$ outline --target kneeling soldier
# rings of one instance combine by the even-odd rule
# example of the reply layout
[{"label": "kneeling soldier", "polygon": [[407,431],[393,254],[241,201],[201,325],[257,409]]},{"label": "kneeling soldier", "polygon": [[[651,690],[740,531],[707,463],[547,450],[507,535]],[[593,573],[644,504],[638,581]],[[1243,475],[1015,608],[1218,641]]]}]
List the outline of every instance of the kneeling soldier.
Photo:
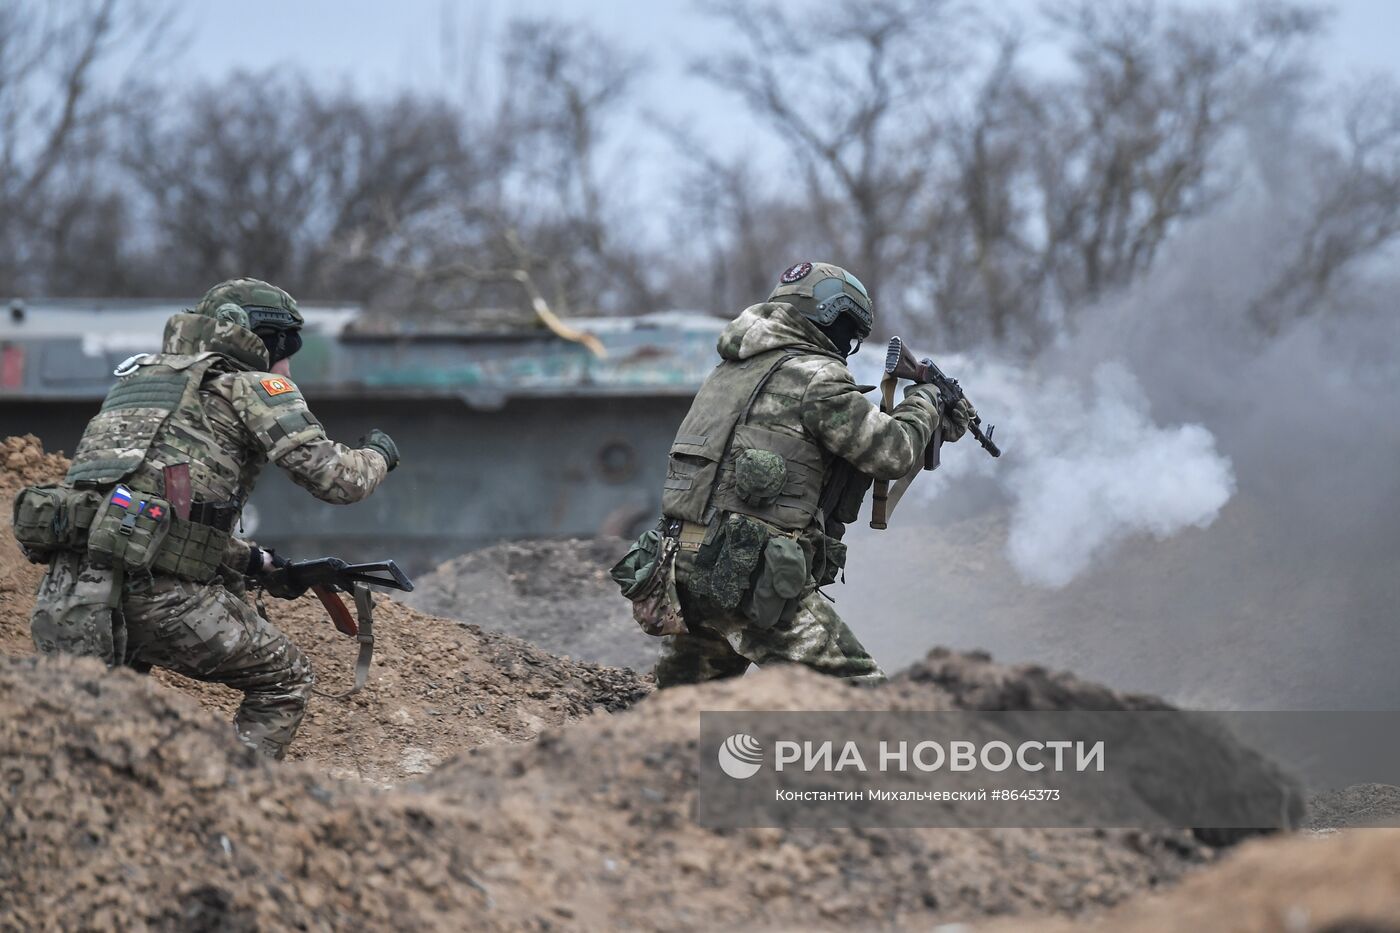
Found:
[{"label": "kneeling soldier", "polygon": [[284,634],[259,615],[243,596],[243,578],[273,569],[274,554],[231,535],[262,467],[271,460],[319,499],[349,504],[366,498],[398,463],[398,451],[388,435],[375,430],[355,450],[330,440],[289,377],[289,358],[300,348],[303,319],[290,295],[258,279],[236,279],[214,286],[194,308],[169,318],[160,354],[135,357],[118,370],[120,378],[84,432],[63,485],[25,489],[16,504],[16,534],[31,556],[49,563],[30,622],[38,652],[96,656],[111,664],[166,668],[199,680],[226,684],[245,693],[233,723],[243,742],[279,760],[298,730],[314,680],[308,659]]}]

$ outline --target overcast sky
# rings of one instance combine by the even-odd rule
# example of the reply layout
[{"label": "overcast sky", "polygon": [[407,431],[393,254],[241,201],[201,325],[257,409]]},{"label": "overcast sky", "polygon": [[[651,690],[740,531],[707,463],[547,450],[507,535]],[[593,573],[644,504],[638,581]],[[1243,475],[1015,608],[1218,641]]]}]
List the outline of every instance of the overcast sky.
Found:
[{"label": "overcast sky", "polygon": [[[182,5],[192,40],[183,64],[199,73],[216,75],[240,66],[258,68],[292,61],[328,78],[347,78],[368,88],[448,86],[461,76],[451,74],[450,60],[457,57],[443,41],[443,33],[490,32],[510,16],[520,14],[581,20],[624,44],[648,53],[664,74],[650,94],[657,102],[689,97],[693,88],[684,73],[686,63],[709,48],[722,47],[728,38],[712,21],[696,13],[692,0],[397,0],[238,0],[193,0]],[[1400,42],[1400,0],[1341,0],[1330,5],[1336,12],[1331,35],[1323,51],[1327,66],[1339,75],[1362,70],[1396,70]],[[995,5],[1012,12],[1034,8],[1033,0],[1000,0]],[[791,0],[797,10],[808,4]]]},{"label": "overcast sky", "polygon": [[[639,113],[660,114],[706,138],[713,149],[731,152],[750,138],[753,128],[730,97],[686,73],[690,63],[710,49],[721,49],[734,38],[696,10],[693,0],[319,0],[192,0],[182,5],[182,24],[189,41],[173,66],[186,75],[216,78],[237,68],[260,69],[291,63],[328,84],[349,83],[370,94],[416,87],[460,94],[470,79],[470,62],[487,60],[491,38],[508,18],[519,14],[582,21],[627,47],[646,54],[653,68],[639,90]],[[1341,0],[1330,5],[1336,12],[1330,34],[1318,51],[1329,78],[1347,80],[1382,71],[1400,75],[1400,0]],[[670,159],[627,159],[645,167],[642,188],[664,187]],[[1008,16],[1035,10],[1035,0],[999,0],[981,7]],[[797,10],[810,4],[789,0]],[[665,145],[652,139],[641,147]]]}]

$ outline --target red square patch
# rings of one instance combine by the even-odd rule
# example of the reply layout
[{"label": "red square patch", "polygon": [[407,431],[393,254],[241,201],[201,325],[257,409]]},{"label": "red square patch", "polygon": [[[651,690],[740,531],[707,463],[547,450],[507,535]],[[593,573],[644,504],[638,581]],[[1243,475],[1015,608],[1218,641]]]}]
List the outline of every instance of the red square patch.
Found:
[{"label": "red square patch", "polygon": [[270,377],[261,380],[261,385],[266,393],[270,396],[275,396],[296,390],[294,384],[288,379],[281,377]]}]

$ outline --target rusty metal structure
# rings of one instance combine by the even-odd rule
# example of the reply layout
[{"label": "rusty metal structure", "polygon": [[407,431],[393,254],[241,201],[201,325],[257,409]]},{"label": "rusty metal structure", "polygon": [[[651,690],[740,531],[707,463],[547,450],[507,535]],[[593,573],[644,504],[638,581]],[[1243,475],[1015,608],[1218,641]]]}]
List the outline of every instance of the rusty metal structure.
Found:
[{"label": "rusty metal structure", "polygon": [[[598,338],[602,357],[531,322],[503,321],[422,329],[374,326],[356,308],[306,305],[305,346],[294,360],[293,377],[333,437],[350,443],[376,425],[393,433],[405,460],[382,490],[362,504],[332,507],[319,503],[273,468],[267,471],[245,514],[245,534],[292,555],[332,553],[352,559],[392,554],[418,569],[471,548],[506,539],[632,534],[656,518],[669,441],[704,377],[716,362],[714,344],[724,321],[688,312],[663,312],[629,318],[571,319],[569,325]],[[157,349],[164,321],[182,306],[165,302],[54,300],[11,306],[0,319],[0,436],[34,432],[50,450],[71,450],[114,379],[111,371],[128,356]]]}]

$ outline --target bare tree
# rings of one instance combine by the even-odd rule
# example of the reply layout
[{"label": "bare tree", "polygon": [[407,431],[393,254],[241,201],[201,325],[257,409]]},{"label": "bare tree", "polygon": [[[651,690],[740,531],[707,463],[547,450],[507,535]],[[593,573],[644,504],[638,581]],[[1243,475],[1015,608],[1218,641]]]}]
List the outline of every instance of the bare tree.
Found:
[{"label": "bare tree", "polygon": [[255,275],[324,297],[366,300],[374,296],[376,281],[366,263],[370,254],[407,248],[393,240],[406,235],[420,216],[437,208],[467,159],[456,114],[441,102],[409,97],[374,103],[317,91],[302,79],[271,73],[238,73],[218,85],[201,87],[160,112],[145,115],[131,125],[124,152],[125,165],[148,199],[164,257],[165,290],[185,294],[218,277]]},{"label": "bare tree", "polygon": [[386,275],[396,276],[418,307],[442,314],[466,309],[514,308],[533,316],[543,300],[553,313],[635,313],[655,306],[651,258],[630,233],[634,228],[618,195],[623,185],[606,173],[605,135],[628,101],[640,61],[579,24],[516,20],[507,27],[501,53],[500,92],[495,101],[464,117],[465,151],[489,156],[457,163],[453,187],[411,249],[379,265]]},{"label": "bare tree", "polygon": [[714,0],[704,6],[748,45],[744,50],[699,60],[695,67],[698,74],[738,95],[750,112],[770,128],[789,156],[788,186],[793,201],[809,209],[831,257],[855,270],[877,296],[897,297],[887,285],[891,270],[904,262],[910,243],[908,222],[913,202],[925,191],[935,155],[929,150],[931,106],[951,75],[959,34],[951,3],[938,0],[837,0],[802,15],[791,14],[777,4]]},{"label": "bare tree", "polygon": [[[158,54],[169,30],[173,8],[168,3],[107,0],[57,0],[42,4],[0,0],[0,291],[25,292],[48,286],[44,273],[55,260],[62,262],[68,249],[86,245],[66,239],[80,229],[93,233],[96,225],[78,223],[81,215],[111,207],[113,178],[103,177],[101,163],[109,148],[105,135],[114,114],[120,113],[140,74],[133,64],[145,55]],[[98,70],[105,71],[106,92],[97,91]],[[122,215],[108,211],[103,222],[110,224]],[[118,263],[114,260],[103,274],[110,274]]]},{"label": "bare tree", "polygon": [[1322,300],[1337,279],[1369,258],[1375,257],[1400,238],[1400,89],[1390,80],[1376,80],[1367,84],[1345,105],[1338,142],[1328,138],[1302,140],[1308,171],[1290,181],[1306,187],[1311,213],[1300,225],[1276,283],[1253,306],[1254,319],[1269,333],[1324,306]]},{"label": "bare tree", "polygon": [[[1301,50],[1324,20],[1315,7],[1283,0],[1228,10],[1167,5],[1149,0],[1073,0],[1050,6],[1044,14],[1049,40],[1068,55],[1068,76],[1047,77],[1024,66],[1021,35],[947,4],[830,1],[798,18],[770,6],[717,0],[708,7],[750,42],[745,52],[700,62],[699,73],[736,93],[788,150],[787,177],[799,180],[789,201],[798,214],[810,210],[824,246],[864,276],[896,323],[938,323],[943,338],[967,342],[986,338],[1032,346],[1073,321],[1076,310],[1143,274],[1178,223],[1217,203],[1232,181],[1233,160],[1223,151],[1264,91],[1290,93],[1299,85]],[[721,195],[731,174],[715,162],[713,192]],[[961,48],[957,62],[933,50]]]}]

